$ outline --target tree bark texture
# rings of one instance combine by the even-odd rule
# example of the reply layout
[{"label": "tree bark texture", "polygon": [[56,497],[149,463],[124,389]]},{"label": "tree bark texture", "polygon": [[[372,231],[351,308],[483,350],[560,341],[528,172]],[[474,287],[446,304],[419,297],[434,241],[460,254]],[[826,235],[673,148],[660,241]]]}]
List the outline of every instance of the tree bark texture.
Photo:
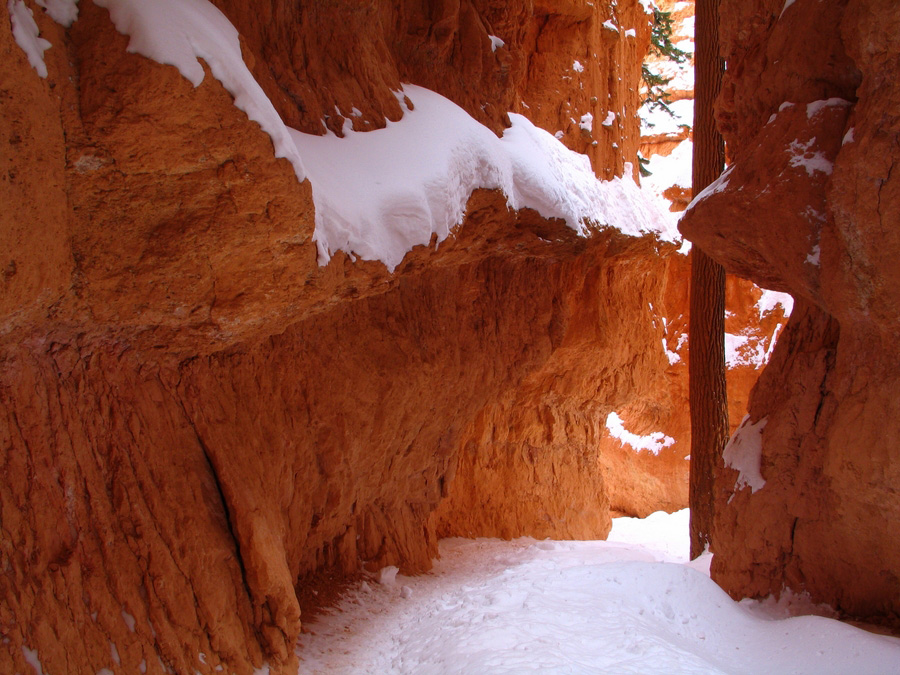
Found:
[{"label": "tree bark texture", "polygon": [[[724,353],[724,318],[725,272],[720,265],[694,246],[692,250],[689,332],[689,390],[691,425],[690,509],[691,557],[697,557],[711,542],[713,516],[713,485],[715,469],[729,436]],[[724,142],[715,125],[714,104],[721,87],[724,65],[719,55],[718,38],[718,14],[719,0],[696,0],[694,139],[692,174],[693,191],[696,195],[719,176],[724,166]]]}]

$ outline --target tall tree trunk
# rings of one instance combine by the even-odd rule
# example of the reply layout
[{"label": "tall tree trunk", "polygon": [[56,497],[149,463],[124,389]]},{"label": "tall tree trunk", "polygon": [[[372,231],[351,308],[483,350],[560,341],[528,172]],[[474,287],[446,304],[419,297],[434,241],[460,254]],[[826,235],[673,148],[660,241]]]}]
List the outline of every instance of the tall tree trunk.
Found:
[{"label": "tall tree trunk", "polygon": [[[689,333],[689,390],[691,425],[690,510],[691,557],[701,554],[711,540],[713,517],[713,483],[716,464],[728,439],[728,420],[724,352],[724,315],[725,273],[722,267],[694,246],[692,250]],[[721,86],[724,64],[719,56],[718,39],[718,14],[719,0],[696,0],[696,27],[693,175],[693,190],[696,195],[718,177],[724,167],[724,143],[716,128],[713,107]]]}]

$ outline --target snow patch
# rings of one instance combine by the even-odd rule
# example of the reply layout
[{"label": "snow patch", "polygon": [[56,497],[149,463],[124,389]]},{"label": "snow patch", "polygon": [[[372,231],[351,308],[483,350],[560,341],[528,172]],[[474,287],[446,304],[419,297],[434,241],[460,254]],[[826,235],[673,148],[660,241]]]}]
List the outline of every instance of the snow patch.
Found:
[{"label": "snow patch", "polygon": [[700,572],[710,578],[711,570],[711,566],[713,555],[708,549],[708,544],[706,549],[696,558],[685,564],[685,566]]},{"label": "snow patch", "polygon": [[819,266],[820,262],[820,258],[821,250],[820,244],[816,244],[812,249],[811,253],[807,255],[805,262],[811,264],[815,266]]},{"label": "snow patch", "polygon": [[739,601],[740,605],[754,616],[766,620],[781,620],[799,616],[819,616],[833,619],[837,619],[839,615],[831,606],[825,603],[815,603],[808,592],[797,593],[788,588],[784,588],[778,596],[774,594],[762,599],[745,598]]},{"label": "snow patch", "polygon": [[783,16],[785,12],[788,8],[794,4],[795,0],[785,0],[782,10],[779,16],[779,19]]},{"label": "snow patch", "polygon": [[492,52],[496,52],[497,49],[505,47],[505,43],[502,39],[498,37],[493,35],[488,35],[491,42],[491,46]]},{"label": "snow patch", "polygon": [[813,176],[815,172],[820,172],[829,175],[833,172],[833,163],[827,159],[824,153],[810,150],[815,145],[816,138],[814,137],[805,143],[802,143],[798,140],[792,141],[789,147],[789,151],[792,155],[789,161],[790,165],[794,167],[804,167],[809,177]]},{"label": "snow patch", "polygon": [[579,127],[586,132],[591,133],[593,124],[593,116],[591,113],[587,113],[582,115],[580,119]]},{"label": "snow patch", "polygon": [[605,541],[611,544],[626,544],[652,553],[657,561],[671,563],[687,563],[690,559],[689,529],[690,509],[683,509],[670,514],[663,511],[657,511],[643,518],[627,517],[612,518],[612,527]]},{"label": "snow patch", "polygon": [[48,15],[57,23],[67,28],[71,26],[78,16],[77,0],[35,0],[38,5],[45,9]]},{"label": "snow patch", "polygon": [[632,37],[632,38],[636,37],[636,30],[634,29],[627,29],[625,32],[626,37]]},{"label": "snow patch", "polygon": [[665,338],[662,338],[662,345],[668,361],[671,366],[681,361],[681,358],[677,351],[670,351]]},{"label": "snow patch", "polygon": [[667,156],[657,154],[652,156],[647,168],[651,175],[642,179],[643,184],[652,188],[661,195],[665,189],[674,186],[690,189],[692,185],[691,161],[693,146],[691,141],[687,140],[682,142]]},{"label": "snow patch", "polygon": [[813,101],[807,105],[807,118],[811,119],[824,109],[830,107],[846,107],[851,105],[849,101],[841,98],[834,97],[829,99]]},{"label": "snow patch", "polygon": [[122,617],[126,624],[130,632],[135,633],[135,620],[134,616],[129,613],[124,609],[121,612]]},{"label": "snow patch", "polygon": [[574,60],[572,67],[575,72],[581,73],[584,71],[584,67],[582,63],[578,60]]},{"label": "snow patch", "polygon": [[[749,336],[740,334],[725,333],[725,355],[726,367],[730,369],[749,366],[757,369],[763,367],[768,361],[771,349],[765,349],[763,340],[753,339]],[[771,341],[774,345],[774,335]]]},{"label": "snow patch", "polygon": [[851,143],[855,142],[855,128],[851,127],[844,135],[842,141],[842,146]]},{"label": "snow patch", "polygon": [[789,317],[792,311],[794,302],[793,297],[789,294],[766,289],[762,289],[762,294],[755,306],[758,312],[759,318],[762,319],[764,315],[773,310],[780,305],[783,313],[785,317]]},{"label": "snow patch", "polygon": [[737,470],[739,474],[735,484],[735,492],[745,487],[751,487],[751,494],[764,487],[766,483],[761,474],[762,433],[767,423],[768,418],[764,417],[754,424],[750,422],[750,416],[746,414],[741,424],[729,441],[723,452],[723,459],[726,467]]},{"label": "snow patch", "polygon": [[39,660],[37,651],[30,649],[23,644],[22,648],[24,659],[35,671],[37,675],[45,675],[40,660]]},{"label": "snow patch", "polygon": [[603,22],[602,26],[607,29],[612,31],[618,33],[619,31],[618,27],[610,20],[607,20]]},{"label": "snow patch", "polygon": [[[409,85],[394,94],[408,114],[387,128],[362,134],[353,132],[351,123],[345,124],[346,137],[307,135],[287,128],[243,62],[237,31],[223,14],[206,0],[98,0],[98,4],[107,8],[118,31],[131,37],[127,50],[175,67],[197,87],[205,75],[199,59],[204,59],[213,74],[235,98],[235,105],[263,127],[273,140],[277,156],[290,160],[299,179],[310,178],[316,207],[315,239],[320,264],[325,264],[338,249],[367,260],[380,260],[392,271],[414,245],[428,244],[434,235],[442,242],[462,219],[469,195],[477,188],[502,189],[511,208],[531,207],[547,218],[559,218],[583,236],[593,227],[615,227],[633,237],[654,231],[660,238],[675,240],[665,218],[629,178],[598,182],[587,157],[573,152],[520,115],[510,114],[512,125],[500,139],[456,105],[431,91]],[[415,100],[414,112],[405,101]]]},{"label": "snow patch", "polygon": [[32,10],[25,5],[23,0],[9,0],[7,5],[9,13],[12,32],[14,38],[19,47],[23,50],[30,64],[41,78],[46,78],[48,74],[47,68],[42,53],[52,46],[50,42],[40,37],[38,27],[34,20]]},{"label": "snow patch", "polygon": [[629,445],[637,451],[646,450],[656,455],[664,448],[672,446],[675,442],[674,438],[667,436],[662,432],[656,432],[643,436],[632,433],[625,429],[623,421],[615,412],[610,412],[606,420],[606,426],[611,435],[625,445]]},{"label": "snow patch", "polygon": [[616,114],[612,111],[608,111],[606,116],[604,120],[601,124],[605,127],[612,127],[616,119]]},{"label": "snow patch", "polygon": [[387,566],[378,571],[377,581],[380,585],[387,586],[391,586],[396,583],[396,579],[399,569],[395,566]]},{"label": "snow patch", "polygon": [[720,193],[727,189],[730,175],[735,165],[731,165],[714,181],[712,182],[697,195],[696,195],[688,206],[687,210],[693,208],[696,204],[714,194]]}]

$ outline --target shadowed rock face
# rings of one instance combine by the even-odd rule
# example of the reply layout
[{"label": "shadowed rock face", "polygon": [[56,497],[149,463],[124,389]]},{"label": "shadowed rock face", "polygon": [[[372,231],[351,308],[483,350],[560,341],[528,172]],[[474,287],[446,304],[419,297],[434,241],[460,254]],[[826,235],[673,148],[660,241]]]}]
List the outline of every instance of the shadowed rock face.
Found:
[{"label": "shadowed rock face", "polygon": [[[617,409],[636,433],[685,428],[684,382],[661,346],[677,352],[686,266],[670,245],[602,230],[585,239],[531,211],[510,212],[497,192],[475,191],[459,231],[439,247],[414,248],[394,272],[338,253],[325,268],[316,265],[312,193],[210,74],[195,88],[174,69],[126,52],[128,39],[115,31],[105,10],[83,0],[78,19],[67,32],[38,9],[34,18],[53,47],[45,53],[49,77],[38,78],[0,19],[2,167],[0,174],[0,459],[7,480],[0,484],[0,627],[5,638],[0,671],[28,673],[32,650],[48,672],[217,672],[247,673],[267,660],[275,672],[292,669],[301,620],[296,592],[306,576],[329,567],[345,573],[395,564],[410,573],[429,568],[438,533],[604,537],[611,509],[639,512],[685,505],[687,437],[657,460],[622,448],[605,434],[605,416]],[[274,2],[218,4],[240,30],[245,60],[287,123],[313,133],[343,125],[335,110],[358,108],[370,129],[400,116],[393,88],[405,80],[435,88],[498,132],[507,109],[522,112],[590,156],[599,175],[621,174],[638,144],[637,120],[623,114],[614,125],[583,133],[577,122],[585,112],[633,111],[648,25],[637,3]],[[478,473],[488,457],[505,475],[502,492],[495,478]],[[601,27],[610,18],[635,37]],[[507,45],[492,52],[489,35],[500,36]],[[465,502],[459,493],[486,497]]]},{"label": "shadowed rock face", "polygon": [[900,207],[900,179],[892,169],[900,157],[897,70],[900,60],[900,8],[893,2],[852,0],[825,4],[798,1],[782,12],[782,2],[722,2],[721,32],[728,69],[717,112],[734,163],[717,191],[695,205],[681,223],[684,233],[736,273],[793,294],[799,303],[768,367],[751,395],[749,411],[753,421],[768,418],[762,437],[763,490],[734,492],[735,471],[723,468],[719,473],[713,575],[733,596],[763,596],[789,587],[831,604],[849,615],[896,623],[900,605],[900,543],[892,534],[900,514],[897,395],[900,288],[896,258],[900,236],[894,226]]}]

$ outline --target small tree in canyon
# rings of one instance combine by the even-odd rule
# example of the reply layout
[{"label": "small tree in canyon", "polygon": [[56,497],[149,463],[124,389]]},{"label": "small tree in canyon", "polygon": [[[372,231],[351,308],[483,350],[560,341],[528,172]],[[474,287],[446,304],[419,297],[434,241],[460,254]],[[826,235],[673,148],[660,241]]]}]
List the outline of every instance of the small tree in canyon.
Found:
[{"label": "small tree in canyon", "polygon": [[[672,42],[673,24],[671,14],[654,7],[653,14],[653,21],[651,25],[651,37],[650,54],[679,64],[685,63],[693,55],[680,49]],[[646,62],[642,64],[642,90],[643,94],[642,103],[650,109],[660,108],[674,118],[675,115],[669,106],[671,100],[668,93],[664,88],[672,79],[653,70],[650,64]]]}]

